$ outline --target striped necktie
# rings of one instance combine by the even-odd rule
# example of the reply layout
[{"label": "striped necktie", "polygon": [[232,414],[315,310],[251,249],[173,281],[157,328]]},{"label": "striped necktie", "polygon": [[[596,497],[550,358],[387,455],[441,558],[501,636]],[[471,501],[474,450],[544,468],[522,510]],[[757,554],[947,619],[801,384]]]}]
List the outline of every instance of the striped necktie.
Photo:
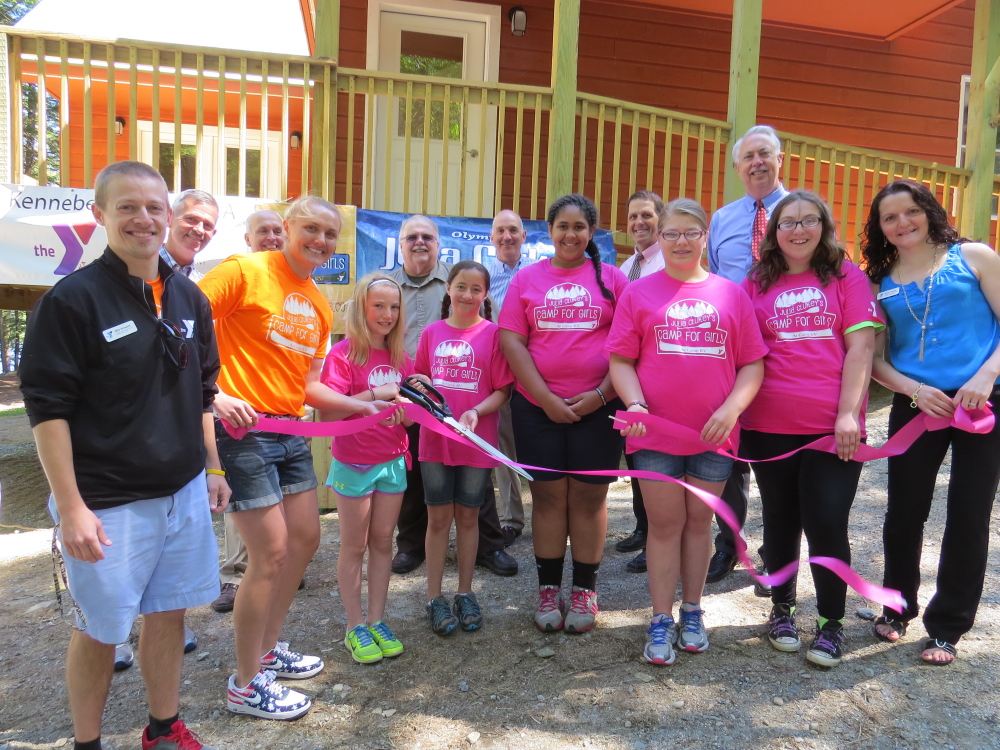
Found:
[{"label": "striped necktie", "polygon": [[628,281],[631,282],[639,278],[641,271],[641,265],[644,260],[644,256],[640,250],[636,249],[633,259],[633,264],[628,275]]},{"label": "striped necktie", "polygon": [[754,262],[760,261],[760,246],[765,233],[767,222],[766,210],[762,200],[758,199],[755,204],[756,206],[756,212],[752,228],[751,241],[751,251]]}]

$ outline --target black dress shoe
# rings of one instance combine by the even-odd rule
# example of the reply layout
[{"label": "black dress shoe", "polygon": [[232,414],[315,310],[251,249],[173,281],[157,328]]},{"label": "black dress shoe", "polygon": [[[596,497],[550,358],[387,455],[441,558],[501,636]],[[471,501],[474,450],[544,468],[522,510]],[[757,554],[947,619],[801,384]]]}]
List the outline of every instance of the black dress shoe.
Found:
[{"label": "black dress shoe", "polygon": [[402,552],[398,552],[394,557],[391,564],[391,571],[395,574],[406,574],[418,568],[424,562],[424,555],[419,555]]},{"label": "black dress shoe", "polygon": [[522,530],[509,526],[503,526],[501,530],[504,542],[504,546],[507,547],[511,546],[516,540],[516,539],[522,535]]},{"label": "black dress shoe", "polygon": [[[761,598],[770,598],[772,593],[771,586],[755,579],[754,580],[754,595]],[[762,566],[756,570],[758,575],[769,575],[766,567]]]},{"label": "black dress shoe", "polygon": [[642,549],[646,546],[647,532],[636,529],[627,537],[616,543],[615,548],[618,552],[624,552],[622,553],[633,552]]},{"label": "black dress shoe", "polygon": [[485,568],[489,570],[493,573],[500,576],[513,576],[517,574],[518,570],[518,563],[514,558],[502,550],[497,550],[490,552],[477,555],[476,562],[476,566]]},{"label": "black dress shoe", "polygon": [[736,564],[736,560],[735,556],[723,551],[717,551],[711,558],[709,567],[706,579],[706,583],[715,583],[724,579],[734,568]]},{"label": "black dress shoe", "polygon": [[645,573],[647,570],[646,550],[643,550],[626,564],[626,571],[633,573]]}]

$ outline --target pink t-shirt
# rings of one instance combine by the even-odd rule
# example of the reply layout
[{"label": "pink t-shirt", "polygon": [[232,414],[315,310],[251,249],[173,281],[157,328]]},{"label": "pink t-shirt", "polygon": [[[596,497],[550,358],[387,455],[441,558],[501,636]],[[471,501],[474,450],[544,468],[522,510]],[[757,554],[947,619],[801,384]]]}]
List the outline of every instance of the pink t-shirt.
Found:
[{"label": "pink t-shirt", "polygon": [[[710,417],[732,393],[738,368],[762,358],[767,354],[748,296],[738,285],[714,274],[701,282],[683,283],[661,271],[631,283],[619,302],[606,346],[608,352],[636,360],[636,371],[650,413],[700,432]],[[626,453],[642,449],[662,450],[655,438],[648,436],[626,439]],[[730,439],[734,450],[738,444],[738,428],[734,428]]]},{"label": "pink t-shirt", "polygon": [[[405,355],[401,368],[391,366],[389,350],[370,350],[368,360],[364,366],[355,365],[348,357],[349,343],[346,339],[334,345],[325,359],[320,381],[333,390],[351,396],[391,383],[398,384],[413,372],[413,362]],[[370,429],[346,436],[332,438],[331,453],[338,461],[351,464],[371,465],[391,460],[404,453],[408,447],[408,440],[405,428],[401,425],[391,426],[377,425]],[[352,415],[346,419],[358,419],[361,415]]]},{"label": "pink t-shirt", "polygon": [[[589,261],[574,269],[555,268],[548,258],[520,270],[511,281],[499,319],[500,327],[528,337],[527,348],[539,373],[551,391],[560,398],[569,398],[599,386],[608,371],[608,357],[604,346],[614,313],[614,304],[603,296],[597,283],[593,265]],[[627,278],[614,265],[602,264],[602,281],[618,300],[628,285]],[[518,391],[535,403],[525,388],[518,384]]]},{"label": "pink t-shirt", "polygon": [[[500,348],[498,326],[487,319],[467,329],[453,327],[443,320],[428,325],[421,334],[416,353],[415,372],[431,377],[433,386],[440,391],[451,409],[454,419],[458,420],[465,411],[475,407],[498,389],[513,383],[514,377]],[[492,468],[499,464],[480,450],[448,438],[421,427],[418,459],[453,466]],[[494,447],[498,445],[498,410],[479,417],[475,433]]]},{"label": "pink t-shirt", "polygon": [[[763,384],[754,401],[741,417],[743,429],[784,434],[830,434],[834,431],[841,391],[843,365],[846,353],[845,331],[861,323],[872,322],[877,324],[876,331],[884,327],[866,277],[859,267],[845,260],[842,267],[843,278],[832,278],[825,288],[812,270],[796,274],[785,274],[764,294],[749,278],[742,283],[750,295],[759,326],[769,349],[765,362],[765,374]],[[866,397],[859,419],[864,437]]]}]

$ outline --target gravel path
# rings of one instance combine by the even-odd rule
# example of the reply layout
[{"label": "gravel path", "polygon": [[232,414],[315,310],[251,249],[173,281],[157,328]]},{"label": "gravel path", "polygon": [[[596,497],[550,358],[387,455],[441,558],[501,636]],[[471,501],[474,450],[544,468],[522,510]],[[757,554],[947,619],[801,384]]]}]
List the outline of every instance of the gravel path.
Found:
[{"label": "gravel path", "polygon": [[[833,671],[808,665],[803,654],[778,654],[762,639],[769,603],[754,597],[750,578],[740,571],[708,589],[704,604],[712,646],[704,655],[681,654],[674,667],[656,668],[639,659],[650,612],[645,576],[625,573],[628,556],[615,553],[612,545],[631,531],[630,493],[623,481],[612,486],[609,537],[599,585],[601,609],[596,630],[583,636],[542,635],[532,625],[535,586],[529,531],[510,550],[522,567],[518,577],[501,579],[479,570],[475,583],[487,619],[483,631],[440,639],[424,623],[424,568],[392,581],[387,619],[407,646],[404,655],[369,667],[354,664],[341,644],[344,622],[334,572],[339,540],[336,513],[323,516],[323,541],[284,630],[296,648],[323,654],[328,669],[299,687],[314,697],[314,709],[298,722],[265,724],[224,711],[224,683],[233,666],[232,618],[204,607],[190,612],[189,621],[199,636],[199,648],[185,658],[181,713],[206,742],[221,748],[485,748],[510,750],[688,748],[1000,748],[1000,582],[996,522],[985,593],[976,627],[960,645],[959,660],[950,668],[925,667],[918,660],[923,627],[915,622],[903,642],[894,647],[876,640],[855,610],[873,605],[849,592],[846,659]],[[52,570],[43,533],[16,558],[0,559],[0,626],[6,634],[0,688],[0,750],[73,746],[61,672],[68,629],[52,607]],[[884,510],[885,463],[876,461],[865,468],[852,519],[853,563],[862,575],[876,582],[881,576],[881,517]],[[137,748],[139,731],[146,721],[139,667],[115,676],[105,724],[106,747]],[[933,584],[943,509],[936,503],[924,547],[924,580]],[[887,400],[883,392],[874,399],[869,424],[872,444],[884,441]],[[799,626],[810,627],[815,617],[811,579],[801,574]],[[755,507],[747,531],[752,550],[760,543],[759,509]],[[455,568],[448,564],[444,589],[457,584]],[[925,585],[920,598],[925,605],[932,589]]]}]

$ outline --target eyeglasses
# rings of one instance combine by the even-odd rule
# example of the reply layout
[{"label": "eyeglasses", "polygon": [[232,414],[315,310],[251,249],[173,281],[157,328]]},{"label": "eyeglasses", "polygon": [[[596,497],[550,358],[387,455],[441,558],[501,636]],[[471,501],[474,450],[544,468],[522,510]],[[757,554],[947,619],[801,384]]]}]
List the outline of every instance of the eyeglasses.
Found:
[{"label": "eyeglasses", "polygon": [[658,237],[667,242],[677,242],[682,235],[686,239],[693,242],[698,240],[708,233],[706,230],[696,230],[692,229],[682,233],[675,231],[660,232]]},{"label": "eyeglasses", "polygon": [[422,240],[424,243],[437,242],[439,237],[428,234],[411,234],[413,235],[408,235],[403,238],[404,241],[410,244],[415,244],[418,240]]},{"label": "eyeglasses", "polygon": [[189,361],[188,347],[183,334],[177,326],[168,319],[158,318],[158,328],[166,357],[176,371],[181,371],[185,369]]},{"label": "eyeglasses", "polygon": [[783,231],[792,231],[799,225],[807,229],[813,228],[817,226],[821,223],[821,218],[814,216],[810,216],[800,220],[785,220],[778,223],[778,228]]}]

